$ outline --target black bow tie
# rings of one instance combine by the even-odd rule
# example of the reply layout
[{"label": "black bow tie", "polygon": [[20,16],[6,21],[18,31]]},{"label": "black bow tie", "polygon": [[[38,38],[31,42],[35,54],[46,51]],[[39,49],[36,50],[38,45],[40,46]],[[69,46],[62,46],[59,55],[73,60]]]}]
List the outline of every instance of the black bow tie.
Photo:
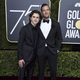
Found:
[{"label": "black bow tie", "polygon": [[45,22],[49,23],[49,20],[47,20],[43,19],[44,24]]}]

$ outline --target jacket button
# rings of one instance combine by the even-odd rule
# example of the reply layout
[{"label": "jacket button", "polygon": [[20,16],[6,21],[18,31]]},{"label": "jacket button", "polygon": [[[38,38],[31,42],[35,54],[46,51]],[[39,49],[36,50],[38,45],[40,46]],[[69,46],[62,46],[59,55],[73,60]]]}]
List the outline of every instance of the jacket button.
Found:
[{"label": "jacket button", "polygon": [[47,47],[48,46],[45,42],[45,47]]}]

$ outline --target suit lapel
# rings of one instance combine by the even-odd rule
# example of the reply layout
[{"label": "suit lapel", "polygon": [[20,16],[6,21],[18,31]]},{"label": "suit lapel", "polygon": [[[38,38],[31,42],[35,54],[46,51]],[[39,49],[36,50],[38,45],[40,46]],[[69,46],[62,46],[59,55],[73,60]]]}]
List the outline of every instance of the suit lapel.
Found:
[{"label": "suit lapel", "polygon": [[33,42],[33,35],[31,25],[29,23],[29,31],[32,42]]},{"label": "suit lapel", "polygon": [[54,30],[54,24],[52,20],[51,21],[51,29],[47,37],[47,40],[51,34]]},{"label": "suit lapel", "polygon": [[47,37],[47,39],[50,35],[52,31],[53,26],[52,23],[52,19],[51,21],[51,28],[49,33]]},{"label": "suit lapel", "polygon": [[42,37],[45,38],[40,28],[39,26],[39,32]]}]

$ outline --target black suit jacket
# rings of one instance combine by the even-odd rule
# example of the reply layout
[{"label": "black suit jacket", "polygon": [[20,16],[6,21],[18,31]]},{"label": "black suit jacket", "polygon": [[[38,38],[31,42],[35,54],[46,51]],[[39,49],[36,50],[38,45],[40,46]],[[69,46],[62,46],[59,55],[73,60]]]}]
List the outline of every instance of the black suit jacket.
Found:
[{"label": "black suit jacket", "polygon": [[[18,48],[18,59],[21,60],[19,59],[23,59],[28,63],[29,63],[31,59],[35,56],[34,51],[34,46],[35,48],[33,38],[32,28],[31,25],[32,27],[31,23],[27,24],[26,26],[22,27],[22,28],[19,34]],[[37,43],[37,39],[36,37],[36,41]],[[36,51],[35,50],[35,52],[36,52]]]},{"label": "black suit jacket", "polygon": [[52,22],[51,29],[47,38],[48,39],[45,39],[41,30],[39,26],[38,32],[39,30],[39,34],[38,47],[38,53],[37,51],[38,55],[46,53],[44,52],[45,46],[46,43],[47,45],[47,47],[49,51],[53,54],[56,54],[58,49],[59,50],[60,50],[62,39],[61,31],[59,23],[53,20],[51,20]]}]

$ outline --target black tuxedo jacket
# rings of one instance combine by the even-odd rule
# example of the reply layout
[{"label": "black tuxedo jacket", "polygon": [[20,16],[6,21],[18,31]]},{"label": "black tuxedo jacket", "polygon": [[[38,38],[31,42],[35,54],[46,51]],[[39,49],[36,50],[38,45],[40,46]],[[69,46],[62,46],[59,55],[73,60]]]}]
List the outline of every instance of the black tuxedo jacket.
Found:
[{"label": "black tuxedo jacket", "polygon": [[[18,48],[18,59],[21,60],[19,59],[24,59],[27,63],[30,62],[31,59],[35,56],[34,51],[34,47],[36,47],[32,44],[34,44],[33,38],[32,27],[31,23],[27,24],[26,26],[22,27],[22,28],[19,34]],[[37,39],[36,37],[36,41],[37,43]],[[35,43],[35,45],[36,45],[36,44]],[[35,50],[35,52],[36,52],[36,51]]]},{"label": "black tuxedo jacket", "polygon": [[56,54],[58,49],[59,50],[60,50],[61,42],[62,42],[62,38],[61,31],[59,23],[51,19],[52,22],[51,29],[47,38],[46,40],[45,38],[39,26],[39,29],[38,27],[39,34],[38,47],[38,53],[37,51],[38,55],[43,54],[47,54],[44,52],[45,46],[46,43],[47,45],[47,47],[49,51],[53,54]]}]

